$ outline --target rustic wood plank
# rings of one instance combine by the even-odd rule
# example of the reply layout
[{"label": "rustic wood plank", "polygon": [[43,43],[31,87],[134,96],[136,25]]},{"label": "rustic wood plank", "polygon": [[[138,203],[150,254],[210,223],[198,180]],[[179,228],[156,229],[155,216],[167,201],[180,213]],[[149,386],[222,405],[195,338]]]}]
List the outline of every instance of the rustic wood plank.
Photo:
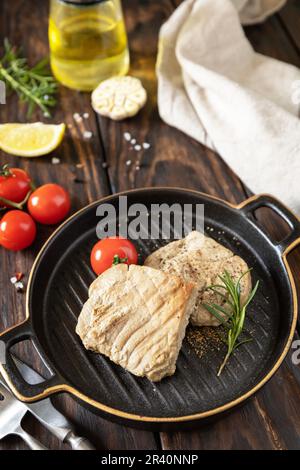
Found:
[{"label": "rustic wood plank", "polygon": [[[132,54],[132,72],[143,79],[150,97],[147,107],[135,118],[118,125],[104,119],[99,120],[103,147],[110,166],[109,173],[111,186],[114,190],[153,185],[174,185],[202,190],[211,194],[219,195],[233,202],[241,200],[246,196],[242,185],[238,179],[216,155],[177,131],[161,123],[157,113],[155,100],[156,92],[154,69],[157,41],[157,32],[160,25],[173,9],[173,2],[167,0],[158,2],[127,0],[124,4]],[[296,404],[299,399],[299,370],[287,361],[269,384],[252,400],[244,407],[214,424],[191,433],[161,434],[163,447],[167,449],[194,448],[299,448],[297,418],[299,422]],[[100,448],[155,448],[154,438],[148,434],[116,426],[99,419],[75,404],[71,397],[58,397],[54,400],[60,408],[75,421],[82,433],[88,435]],[[85,145],[92,145],[88,165],[84,167],[85,177],[90,181],[80,189],[74,190],[75,207],[109,191],[109,185],[100,163],[104,157],[101,153],[101,144],[96,140]],[[57,168],[49,165],[47,158],[41,159],[37,162],[41,171],[37,172],[33,163],[24,161],[24,166],[28,164],[31,172],[43,182],[50,176],[58,181],[69,181],[66,176],[77,160],[73,161],[74,155],[81,152],[85,163],[85,147],[78,131],[73,127],[68,149],[58,153],[68,160],[65,173],[61,174],[61,165]],[[9,31],[13,31],[15,40],[23,41],[23,30],[31,50],[36,51],[36,38],[30,35],[34,17],[27,12],[24,17],[25,2],[16,1],[14,7],[4,0],[4,14],[0,16],[1,31],[7,32],[7,17],[13,14]],[[7,294],[3,300],[6,326],[22,319],[23,298],[12,294],[16,298],[11,302]],[[127,130],[140,141],[149,141],[153,146],[139,155],[129,150],[122,136]],[[63,109],[68,109],[71,97],[77,112],[84,112],[89,103],[85,95],[75,94],[62,90],[66,93]],[[284,47],[277,44],[275,51],[264,43],[257,46],[263,48],[262,52],[296,63],[296,56],[289,48],[288,56],[284,54]],[[22,271],[24,260],[23,255],[9,258],[1,254],[6,272],[16,263]],[[39,19],[46,18],[41,2],[30,1]],[[14,105],[13,113],[1,119],[24,119],[24,114]],[[45,442],[49,442],[54,449],[59,444],[36,428],[35,432]],[[278,391],[282,390],[282,383],[286,386],[284,405],[278,414],[276,405],[282,398]],[[8,439],[3,448],[15,448],[19,444],[13,439]],[[34,254],[29,250],[25,267],[29,269]],[[269,27],[267,38],[274,40],[275,26]],[[251,34],[259,38],[259,34],[249,30],[248,35],[252,41]],[[46,39],[41,37],[39,47],[44,47]],[[6,278],[2,285],[12,290]],[[66,110],[60,116],[71,117]],[[126,166],[127,159],[132,159],[132,165]],[[12,306],[14,312],[21,312],[11,317]],[[140,170],[136,171],[136,162],[139,162]],[[91,129],[96,130],[91,118]],[[18,31],[14,21],[21,25]],[[41,238],[48,236],[46,229]],[[41,35],[46,32],[40,27]],[[41,178],[42,168],[46,171]],[[55,119],[62,118],[56,114]]]},{"label": "rustic wood plank", "polygon": [[[58,106],[51,123],[65,122],[70,126],[63,144],[50,156],[36,159],[18,159],[0,152],[0,165],[8,161],[11,165],[24,168],[31,174],[37,185],[52,181],[62,184],[70,192],[72,200],[72,212],[109,193],[110,189],[106,171],[102,166],[104,159],[101,143],[99,139],[96,120],[91,108],[89,95],[70,91],[61,86]],[[2,53],[3,38],[8,37],[13,44],[22,45],[24,52],[32,64],[48,53],[47,38],[48,3],[37,0],[24,1],[20,0],[13,1],[3,0],[0,6],[0,44]],[[89,437],[98,449],[132,449],[136,448],[155,449],[157,445],[153,434],[118,426],[102,419],[81,407],[69,395],[62,395],[54,399],[58,408],[72,420],[79,432]],[[0,283],[2,290],[1,298],[0,331],[21,321],[24,317],[24,295],[17,294],[9,280],[13,273],[19,271],[25,273],[25,281],[38,250],[54,228],[39,227],[39,236],[33,247],[21,253],[10,253],[0,248]],[[19,106],[16,98],[12,95],[5,106],[0,106],[0,122],[26,122],[24,108]],[[26,425],[47,447],[60,449],[64,447],[32,418],[26,418]],[[18,349],[21,356],[39,368],[38,359],[34,357],[31,362],[31,349],[28,344],[22,343]],[[10,438],[0,443],[0,449],[27,448],[17,438]],[[90,114],[89,118],[78,124],[73,119],[73,112]],[[94,134],[92,140],[83,140],[83,130],[91,130]],[[60,165],[51,165],[51,156],[60,157],[61,161]],[[31,121],[44,120],[40,112],[36,112]],[[76,168],[77,164],[83,165],[82,169]],[[76,178],[81,182],[75,183]]]},{"label": "rustic wood plank", "polygon": [[299,52],[300,50],[300,5],[298,0],[289,0],[285,6],[279,13],[280,18],[287,32],[292,40]]},{"label": "rustic wood plank", "polygon": [[[114,190],[118,191],[138,187],[163,185],[193,188],[237,202],[246,198],[247,192],[239,180],[217,155],[176,130],[162,123],[157,112],[156,97],[156,84],[154,67],[157,45],[155,40],[160,23],[179,1],[169,2],[160,2],[160,9],[155,3],[145,1],[137,3],[128,1],[124,3],[129,5],[126,16],[132,53],[131,74],[141,77],[150,97],[147,106],[134,118],[118,124],[100,117],[99,124],[109,167],[109,174]],[[163,449],[267,449],[300,448],[299,431],[298,427],[299,413],[291,415],[291,411],[296,405],[299,395],[298,368],[286,360],[284,365],[269,384],[252,400],[245,406],[237,410],[213,424],[201,426],[197,432],[160,433]],[[298,57],[289,39],[281,28],[278,20],[275,16],[264,25],[247,28],[247,35],[257,51],[298,65]],[[151,144],[151,149],[136,153],[124,139],[123,132],[129,132],[140,143],[146,141]],[[276,403],[281,402],[280,393],[282,383],[286,384],[286,400],[280,411],[276,412]],[[143,31],[147,31],[145,42]],[[269,401],[273,401],[274,406],[270,406]],[[134,15],[130,12],[132,7]]]},{"label": "rustic wood plank", "polygon": [[[131,74],[141,78],[149,96],[147,104],[136,117],[117,123],[105,118],[99,118],[99,124],[109,167],[109,174],[112,186],[115,191],[120,191],[137,187],[160,185],[173,186],[183,186],[221,196],[233,202],[243,199],[242,186],[234,174],[216,154],[185,135],[179,131],[163,123],[158,114],[156,100],[155,64],[157,51],[157,37],[160,26],[173,10],[173,4],[168,0],[158,2],[129,0],[124,2],[131,54]],[[136,152],[124,138],[124,132],[129,132],[139,143],[148,142],[152,145],[150,149]],[[217,181],[220,175],[222,184]]]},{"label": "rustic wood plank", "polygon": [[299,55],[292,42],[290,37],[286,33],[282,26],[279,15],[272,15],[267,21],[262,24],[246,27],[245,31],[248,38],[256,51],[279,60],[289,63],[296,66],[299,66]]}]

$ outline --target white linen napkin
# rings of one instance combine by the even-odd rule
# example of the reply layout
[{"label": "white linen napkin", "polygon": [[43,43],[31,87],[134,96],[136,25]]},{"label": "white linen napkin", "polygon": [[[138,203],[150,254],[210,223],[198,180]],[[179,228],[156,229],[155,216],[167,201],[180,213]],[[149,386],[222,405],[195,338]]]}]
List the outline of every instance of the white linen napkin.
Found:
[{"label": "white linen napkin", "polygon": [[283,4],[283,0],[187,0],[180,5],[161,29],[157,64],[158,86],[158,103],[160,115],[164,121],[188,134],[210,148],[215,149],[253,192],[264,192],[273,194],[300,214],[300,122],[297,116],[300,102],[300,70],[295,67],[256,53],[245,36],[241,24],[261,21]]},{"label": "white linen napkin", "polygon": [[282,7],[286,2],[286,0],[232,0],[232,2],[238,11],[240,16],[241,21],[243,25],[259,23],[263,21],[269,16],[274,13]]}]

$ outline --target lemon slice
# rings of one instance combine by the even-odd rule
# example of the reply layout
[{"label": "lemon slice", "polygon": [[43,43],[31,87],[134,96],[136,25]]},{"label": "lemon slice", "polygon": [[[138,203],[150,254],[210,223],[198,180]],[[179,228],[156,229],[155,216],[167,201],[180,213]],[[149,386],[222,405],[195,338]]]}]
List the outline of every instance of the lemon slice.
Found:
[{"label": "lemon slice", "polygon": [[62,140],[65,132],[65,124],[53,125],[47,125],[40,122],[30,124],[18,124],[12,123],[0,125],[0,149],[12,155],[24,157],[38,157],[49,153],[58,147]]}]

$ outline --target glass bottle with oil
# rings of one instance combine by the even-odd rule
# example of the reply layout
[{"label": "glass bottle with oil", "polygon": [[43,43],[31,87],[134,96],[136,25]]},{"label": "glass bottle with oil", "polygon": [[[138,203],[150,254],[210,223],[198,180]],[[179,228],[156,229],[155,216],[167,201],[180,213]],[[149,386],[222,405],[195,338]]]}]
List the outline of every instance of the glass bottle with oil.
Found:
[{"label": "glass bottle with oil", "polygon": [[58,81],[70,88],[85,91],[92,91],[101,81],[114,76],[125,75],[129,67],[129,56],[126,33],[120,0],[51,0],[50,5],[49,31],[50,57],[52,70]]}]

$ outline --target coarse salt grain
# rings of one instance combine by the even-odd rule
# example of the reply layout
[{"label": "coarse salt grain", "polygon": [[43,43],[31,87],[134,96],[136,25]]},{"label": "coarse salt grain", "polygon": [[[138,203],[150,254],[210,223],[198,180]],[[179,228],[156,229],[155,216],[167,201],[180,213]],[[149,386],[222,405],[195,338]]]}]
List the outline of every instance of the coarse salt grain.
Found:
[{"label": "coarse salt grain", "polygon": [[10,282],[13,284],[16,284],[17,280],[18,281],[16,276],[14,276],[10,278]]},{"label": "coarse salt grain", "polygon": [[22,292],[24,288],[24,284],[20,281],[19,281],[14,284],[16,289],[18,292]]},{"label": "coarse salt grain", "polygon": [[87,119],[89,118],[89,113],[85,112],[83,115],[84,118]]},{"label": "coarse salt grain", "polygon": [[145,141],[142,145],[144,149],[149,149],[151,147],[150,143],[146,142]]},{"label": "coarse salt grain", "polygon": [[132,138],[134,139],[130,139],[132,140],[130,141],[132,145],[136,144],[136,139]]},{"label": "coarse salt grain", "polygon": [[131,134],[128,132],[126,132],[122,135],[124,135],[124,139],[127,141],[130,141],[131,139]]},{"label": "coarse salt grain", "polygon": [[51,161],[53,165],[59,164],[60,163],[60,159],[56,157],[52,157],[52,160]]},{"label": "coarse salt grain", "polygon": [[131,160],[127,160],[126,163],[127,166],[131,165]]},{"label": "coarse salt grain", "polygon": [[74,113],[73,116],[74,120],[79,123],[80,122],[82,121],[82,118],[79,113]]},{"label": "coarse salt grain", "polygon": [[83,135],[85,139],[89,139],[92,138],[93,134],[91,131],[84,131]]},{"label": "coarse salt grain", "polygon": [[138,144],[134,146],[134,148],[136,151],[140,151],[142,147],[140,147],[142,146]]}]

